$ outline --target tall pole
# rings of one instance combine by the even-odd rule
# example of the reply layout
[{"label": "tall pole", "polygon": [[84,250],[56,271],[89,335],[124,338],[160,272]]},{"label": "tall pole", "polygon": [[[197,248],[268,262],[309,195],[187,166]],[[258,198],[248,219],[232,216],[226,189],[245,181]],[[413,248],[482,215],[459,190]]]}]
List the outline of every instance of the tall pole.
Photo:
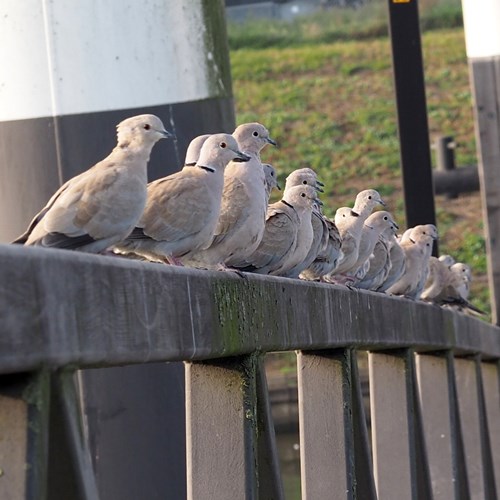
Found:
[{"label": "tall pole", "polygon": [[436,224],[428,123],[422,53],[417,0],[389,0],[389,31],[391,43],[394,80],[396,99],[401,162],[407,227],[412,227],[419,224]]},{"label": "tall pole", "polygon": [[469,70],[473,94],[476,138],[478,157],[478,170],[480,181],[488,267],[492,320],[494,324],[500,325],[500,157],[500,2],[496,0],[462,0],[467,55],[469,63]]}]

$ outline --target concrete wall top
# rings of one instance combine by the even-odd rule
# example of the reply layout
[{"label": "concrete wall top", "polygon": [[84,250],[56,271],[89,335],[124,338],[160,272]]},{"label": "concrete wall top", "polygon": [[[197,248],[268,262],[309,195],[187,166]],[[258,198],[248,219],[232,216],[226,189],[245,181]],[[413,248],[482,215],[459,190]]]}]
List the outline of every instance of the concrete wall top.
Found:
[{"label": "concrete wall top", "polygon": [[173,360],[208,359],[249,353],[255,350],[268,351],[303,349],[321,349],[352,346],[375,350],[414,346],[419,351],[453,350],[460,354],[481,354],[487,358],[500,358],[500,329],[476,319],[431,305],[364,291],[352,291],[342,287],[280,278],[248,275],[244,278],[232,273],[213,272],[134,261],[125,259],[10,245],[0,245],[0,373],[30,370],[45,366],[95,366]]}]

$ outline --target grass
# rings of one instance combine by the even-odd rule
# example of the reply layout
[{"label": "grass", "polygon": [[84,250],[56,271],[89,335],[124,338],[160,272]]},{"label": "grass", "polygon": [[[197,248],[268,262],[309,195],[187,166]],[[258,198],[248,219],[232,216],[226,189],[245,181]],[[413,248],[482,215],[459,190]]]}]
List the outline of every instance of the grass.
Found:
[{"label": "grass", "polygon": [[[370,2],[358,9],[340,8],[334,8],[323,10],[307,16],[298,17],[291,21],[283,21],[259,19],[251,19],[243,24],[233,23],[228,24],[228,38],[231,49],[236,50],[244,48],[262,49],[272,47],[286,48],[308,44],[322,44],[343,41],[371,39],[387,35],[387,7],[385,1],[379,0]],[[461,4],[459,0],[425,0],[420,3],[420,11],[421,29],[425,31],[435,29],[452,28],[462,26]]]},{"label": "grass", "polygon": [[[387,36],[369,37],[324,43],[320,29],[314,31],[308,23],[300,28],[305,34],[290,46],[285,44],[267,48],[241,48],[231,51],[231,62],[237,119],[238,123],[258,121],[266,125],[280,145],[278,149],[267,148],[263,153],[263,159],[277,167],[281,180],[294,169],[308,166],[315,169],[326,186],[324,198],[326,214],[331,216],[339,206],[352,205],[356,193],[362,189],[375,188],[381,192],[401,226],[404,227],[404,208],[389,40]],[[432,142],[437,135],[453,135],[457,143],[456,164],[460,166],[476,164],[473,115],[466,54],[462,27],[425,31],[422,37],[426,83],[429,127]],[[485,276],[484,239],[480,222],[481,214],[478,192],[450,200],[440,196],[436,197],[437,220],[440,231],[440,250],[470,264],[477,279],[472,288],[472,302],[480,308],[490,310]],[[427,2],[429,11],[440,6]],[[299,28],[292,24],[291,31]]]}]

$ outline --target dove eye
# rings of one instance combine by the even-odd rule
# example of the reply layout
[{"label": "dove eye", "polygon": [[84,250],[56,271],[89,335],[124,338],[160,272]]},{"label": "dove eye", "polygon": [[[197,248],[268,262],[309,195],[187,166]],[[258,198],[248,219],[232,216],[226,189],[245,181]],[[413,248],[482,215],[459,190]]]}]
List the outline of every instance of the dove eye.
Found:
[{"label": "dove eye", "polygon": [[142,127],[146,130],[150,130],[151,126],[148,124],[146,124]]},{"label": "dove eye", "polygon": [[388,220],[388,217],[386,216],[384,216],[384,220]]},{"label": "dove eye", "polygon": [[253,134],[254,137],[258,137],[258,135],[259,135],[257,131],[254,131]]},{"label": "dove eye", "polygon": [[301,196],[304,197],[307,195],[305,193],[301,193]]},{"label": "dove eye", "polygon": [[369,198],[367,199],[370,199],[371,201],[372,197],[371,195],[367,197]]},{"label": "dove eye", "polygon": [[225,142],[221,142],[220,145],[221,149],[222,147],[223,149],[227,147],[227,146]]},{"label": "dove eye", "polygon": [[303,180],[302,183],[305,185],[307,185],[307,180]]}]

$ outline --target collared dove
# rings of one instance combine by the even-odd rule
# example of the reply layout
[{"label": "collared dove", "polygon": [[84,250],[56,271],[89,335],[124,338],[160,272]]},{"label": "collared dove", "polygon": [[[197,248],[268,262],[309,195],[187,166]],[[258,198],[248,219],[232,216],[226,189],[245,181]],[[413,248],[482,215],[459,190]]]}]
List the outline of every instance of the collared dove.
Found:
[{"label": "collared dove", "polygon": [[267,200],[269,201],[270,196],[273,189],[282,190],[278,182],[276,171],[271,164],[263,164],[265,179],[266,192]]},{"label": "collared dove", "polygon": [[400,243],[405,253],[405,271],[398,281],[386,290],[387,293],[397,295],[403,295],[408,298],[414,299],[418,299],[423,289],[423,285],[420,284],[423,276],[427,274],[428,264],[432,249],[433,238],[427,234],[416,233],[415,238],[411,237]]},{"label": "collared dove", "polygon": [[225,172],[221,211],[212,243],[208,249],[196,253],[193,257],[194,265],[213,266],[218,266],[222,265],[234,267],[241,266],[245,261],[257,248],[264,233],[267,205],[267,200],[264,171],[260,158],[260,151],[268,144],[276,144],[269,136],[267,129],[259,123],[247,123],[237,127],[233,134],[239,145],[241,150],[251,157],[250,161],[244,164],[232,161],[228,165]]},{"label": "collared dove", "polygon": [[336,212],[334,222],[339,231],[342,242],[341,249],[343,256],[337,266],[328,277],[328,280],[335,279],[340,275],[350,270],[356,262],[358,257],[359,247],[364,220],[359,214],[349,207],[340,207]]},{"label": "collared dove", "polygon": [[312,187],[303,185],[290,188],[285,191],[282,200],[268,206],[264,235],[257,249],[247,260],[240,270],[262,274],[283,275],[290,267],[287,263],[289,256],[294,254],[297,244],[299,227],[302,218],[310,216],[313,204],[316,200],[316,192]]},{"label": "collared dove", "polygon": [[[378,240],[383,231],[390,229],[397,230],[398,227],[390,213],[386,211],[379,211],[368,216],[362,227],[361,236],[358,247],[358,256],[356,261],[350,269],[344,272],[354,277],[357,280],[361,280],[366,274],[369,265],[368,260],[373,251]],[[367,267],[364,266],[367,262]]]},{"label": "collared dove", "polygon": [[347,278],[343,275],[353,268],[358,258],[359,248],[363,225],[365,221],[377,205],[386,206],[377,190],[369,189],[359,192],[356,197],[354,207],[351,209],[347,207],[342,207],[337,210],[335,217],[335,223],[339,230],[342,241],[341,249],[343,257],[327,279],[334,282],[342,282]]},{"label": "collared dove", "polygon": [[407,241],[411,238],[415,239],[416,235],[419,234],[430,236],[434,240],[438,239],[438,231],[435,225],[431,224],[427,224],[423,225],[418,225],[408,229],[404,232],[400,239],[400,242],[404,242]]},{"label": "collared dove", "polygon": [[406,258],[405,253],[394,234],[387,235],[387,232],[386,234],[389,251],[390,268],[386,277],[382,282],[375,290],[379,292],[384,292],[400,279],[405,270],[406,262]]},{"label": "collared dove", "polygon": [[301,278],[309,280],[322,280],[324,276],[329,274],[336,269],[339,262],[343,257],[343,253],[341,249],[342,244],[342,240],[338,229],[334,222],[323,215],[323,221],[325,222],[328,236],[326,247],[321,251],[319,253],[311,265],[300,274]]},{"label": "collared dove", "polygon": [[439,256],[438,260],[442,262],[445,266],[449,268],[450,267],[454,264],[455,264],[455,260],[452,256],[447,254],[442,254],[444,255]]},{"label": "collared dove", "polygon": [[146,114],[126,119],[117,125],[117,145],[107,157],[86,171],[66,182],[52,197],[40,213],[35,216],[26,232],[13,242],[48,247],[55,247],[94,253],[99,253],[128,236],[137,223],[142,213],[146,200],[147,166],[153,146],[160,139],[174,136],[166,131],[160,119],[154,115]]},{"label": "collared dove", "polygon": [[250,157],[239,151],[237,142],[230,134],[213,134],[203,143],[196,166],[185,166],[181,171],[148,184],[146,207],[138,224],[126,240],[116,246],[118,251],[130,251],[154,260],[159,259],[174,264],[178,264],[177,258],[187,256],[196,250],[206,248],[210,243],[219,217],[224,179],[224,170],[228,162],[236,158],[243,162],[248,161]]},{"label": "collared dove", "polygon": [[392,267],[392,264],[390,256],[391,240],[395,233],[393,228],[389,227],[384,230],[376,243],[372,254],[369,259],[369,266],[363,278],[356,285],[357,288],[372,290],[375,290],[385,282],[389,274]]},{"label": "collared dove", "polygon": [[455,287],[460,297],[466,300],[469,298],[470,288],[470,283],[472,280],[472,276],[470,267],[466,264],[460,262],[450,265],[450,271],[458,278],[455,282]]},{"label": "collared dove", "polygon": [[484,312],[471,304],[468,300],[470,283],[472,279],[469,266],[462,263],[455,263],[448,267],[445,263],[451,259],[445,259],[442,260],[432,257],[429,259],[429,279],[427,280],[426,287],[421,295],[421,299],[468,313],[474,313],[484,315]]},{"label": "collared dove", "polygon": [[212,134],[205,134],[195,137],[189,144],[186,152],[184,166],[195,166],[199,158],[200,153],[202,147],[205,142],[210,136]]},{"label": "collared dove", "polygon": [[[399,239],[391,238],[391,246],[390,250],[391,264],[391,269],[387,278],[383,284],[376,290],[380,292],[386,292],[403,276],[405,269],[406,254],[400,245],[404,245],[421,236],[430,238],[434,240],[438,238],[438,232],[436,226],[432,224],[418,225],[411,228],[407,229]],[[421,274],[417,284],[415,293],[417,294],[422,292],[424,288],[428,273],[428,266],[423,266],[421,270]],[[432,244],[429,251],[432,252]]]},{"label": "collared dove", "polygon": [[385,202],[381,198],[380,194],[376,190],[372,189],[364,190],[357,194],[354,205],[353,210],[361,216],[365,220],[372,212],[374,208],[378,205],[385,207]]},{"label": "collared dove", "polygon": [[[319,202],[314,205],[310,218],[303,218],[298,232],[298,239],[295,251],[296,255],[291,254],[289,257],[288,266],[292,262],[296,262],[295,266],[290,267],[288,271],[281,275],[291,278],[298,278],[301,272],[307,268],[313,262],[320,250],[324,249],[326,245],[328,236],[327,228],[320,211]],[[286,179],[285,192],[295,186],[306,185],[313,187],[316,191],[323,192],[322,186],[325,185],[318,180],[315,171],[309,168],[303,168],[293,171]],[[302,260],[298,260],[297,255],[303,255],[306,246],[309,247],[305,256]]]}]

